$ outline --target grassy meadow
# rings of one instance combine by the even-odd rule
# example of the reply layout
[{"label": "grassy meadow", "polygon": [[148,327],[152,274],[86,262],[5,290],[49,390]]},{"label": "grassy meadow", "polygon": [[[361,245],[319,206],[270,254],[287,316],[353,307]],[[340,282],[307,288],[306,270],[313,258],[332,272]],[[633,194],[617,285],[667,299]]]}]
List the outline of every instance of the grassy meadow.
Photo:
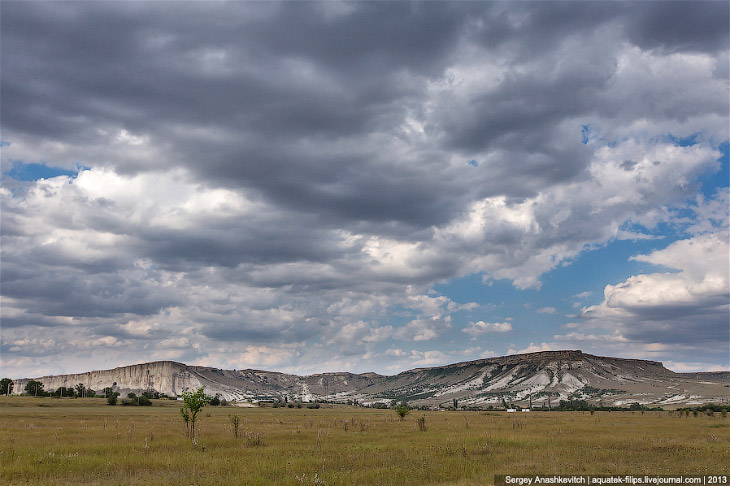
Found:
[{"label": "grassy meadow", "polygon": [[[494,474],[730,474],[730,419],[703,415],[686,417],[667,412],[596,412],[542,412],[520,413],[490,412],[423,412],[414,410],[401,421],[393,411],[340,406],[317,409],[205,407],[200,416],[198,446],[191,445],[179,414],[180,402],[154,400],[153,407],[108,406],[104,399],[65,399],[18,397],[1,397],[0,402],[0,484],[169,484],[192,485],[232,484],[271,485],[475,485],[492,484]],[[235,438],[229,415],[240,416],[239,437]],[[425,417],[426,430],[419,430],[417,419]]]}]

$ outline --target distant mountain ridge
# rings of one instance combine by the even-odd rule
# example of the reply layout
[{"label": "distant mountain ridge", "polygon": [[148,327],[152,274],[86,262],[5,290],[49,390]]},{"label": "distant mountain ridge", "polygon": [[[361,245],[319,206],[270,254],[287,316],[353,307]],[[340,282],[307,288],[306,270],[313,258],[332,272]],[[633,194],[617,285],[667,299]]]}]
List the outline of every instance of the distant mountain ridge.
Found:
[{"label": "distant mountain ridge", "polygon": [[[357,374],[345,372],[323,373],[303,376],[254,369],[226,370],[211,367],[191,366],[172,361],[159,361],[83,373],[34,378],[48,391],[83,383],[86,387],[99,391],[110,386],[121,393],[155,391],[173,396],[205,385],[208,394],[217,394],[228,400],[269,400],[277,398],[308,401],[321,400],[344,402],[356,400],[360,403],[407,401],[415,405],[435,405],[451,403],[456,398],[464,406],[500,405],[502,401],[524,403],[555,403],[562,399],[583,399],[607,405],[620,405],[636,402],[644,404],[671,404],[715,402],[730,402],[730,372],[700,373],[674,373],[656,361],[595,356],[575,350],[530,353],[481,359],[434,367],[413,369],[391,376],[368,373]],[[15,380],[14,391],[21,392],[29,379]]]}]

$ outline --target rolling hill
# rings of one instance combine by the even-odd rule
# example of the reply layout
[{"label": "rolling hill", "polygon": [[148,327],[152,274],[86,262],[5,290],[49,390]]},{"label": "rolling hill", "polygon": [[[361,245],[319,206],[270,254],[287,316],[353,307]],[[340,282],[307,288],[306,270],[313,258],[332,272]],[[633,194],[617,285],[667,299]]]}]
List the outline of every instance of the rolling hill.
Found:
[{"label": "rolling hill", "polygon": [[[208,394],[218,394],[227,400],[244,401],[270,400],[277,398],[308,401],[323,400],[340,402],[355,401],[366,404],[375,402],[406,401],[414,405],[429,405],[450,404],[456,398],[462,406],[501,405],[503,401],[525,404],[530,403],[542,405],[555,404],[562,399],[583,399],[599,404],[613,406],[637,402],[642,404],[667,405],[730,402],[730,372],[702,373],[674,373],[655,361],[596,356],[573,350],[531,353],[483,359],[427,368],[412,369],[393,376],[385,376],[372,373],[356,374],[344,372],[314,374],[303,376],[260,370],[225,370],[209,367],[191,366],[171,361],[160,361],[76,374],[36,377],[48,391],[83,383],[89,389],[100,390],[110,386],[120,393],[154,391],[173,396],[204,385]],[[14,391],[22,391],[29,378],[15,380]]]}]

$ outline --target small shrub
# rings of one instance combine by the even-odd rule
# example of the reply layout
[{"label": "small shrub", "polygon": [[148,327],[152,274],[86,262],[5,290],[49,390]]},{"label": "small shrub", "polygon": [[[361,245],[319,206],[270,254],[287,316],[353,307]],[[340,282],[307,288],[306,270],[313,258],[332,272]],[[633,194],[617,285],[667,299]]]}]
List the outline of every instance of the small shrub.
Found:
[{"label": "small shrub", "polygon": [[234,437],[237,438],[239,437],[239,433],[240,417],[237,415],[229,415],[229,419],[233,427]]},{"label": "small shrub", "polygon": [[425,416],[421,416],[421,417],[417,419],[417,426],[419,431],[426,431],[427,429],[426,422],[426,418]]},{"label": "small shrub", "polygon": [[141,406],[151,406],[152,404],[152,402],[148,397],[144,396],[140,396],[138,399],[138,404]]},{"label": "small shrub", "polygon": [[114,393],[107,397],[107,404],[110,405],[115,405],[117,404],[117,400],[118,394]]},{"label": "small shrub", "polygon": [[257,433],[247,433],[245,434],[247,441],[247,446],[250,447],[258,447],[262,445],[263,444],[262,439],[262,437],[260,433],[256,432]]},{"label": "small shrub", "polygon": [[135,399],[131,398],[123,398],[121,402],[123,406],[134,406],[138,405],[138,403]]},{"label": "small shrub", "polygon": [[404,418],[410,411],[409,407],[408,406],[404,404],[399,404],[395,409],[396,414],[398,415],[401,421],[405,419]]}]

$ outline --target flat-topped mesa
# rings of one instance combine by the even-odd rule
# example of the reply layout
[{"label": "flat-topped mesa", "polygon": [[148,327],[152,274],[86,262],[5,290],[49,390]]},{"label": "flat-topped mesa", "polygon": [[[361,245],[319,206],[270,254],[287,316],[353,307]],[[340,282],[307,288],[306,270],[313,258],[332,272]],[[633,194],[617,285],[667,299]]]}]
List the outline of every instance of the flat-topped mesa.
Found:
[{"label": "flat-topped mesa", "polygon": [[554,351],[543,351],[519,354],[497,357],[493,357],[470,361],[466,361],[443,366],[415,368],[401,373],[414,373],[437,368],[458,368],[472,366],[482,366],[494,364],[499,365],[508,365],[534,363],[543,363],[553,361],[576,361],[589,360],[611,362],[618,364],[631,365],[639,365],[660,367],[668,372],[661,362],[629,358],[602,357],[585,353],[579,350],[558,350]]},{"label": "flat-topped mesa", "polygon": [[[129,365],[107,370],[97,370],[83,373],[49,376],[45,376],[35,379],[43,384],[45,391],[54,391],[61,387],[67,388],[82,384],[86,387],[100,392],[105,388],[109,387],[121,392],[153,390],[170,395],[175,395],[186,389],[203,385],[196,373],[184,364],[172,361],[154,361],[156,362]],[[15,393],[22,393],[29,378],[15,380],[13,389]]]}]

